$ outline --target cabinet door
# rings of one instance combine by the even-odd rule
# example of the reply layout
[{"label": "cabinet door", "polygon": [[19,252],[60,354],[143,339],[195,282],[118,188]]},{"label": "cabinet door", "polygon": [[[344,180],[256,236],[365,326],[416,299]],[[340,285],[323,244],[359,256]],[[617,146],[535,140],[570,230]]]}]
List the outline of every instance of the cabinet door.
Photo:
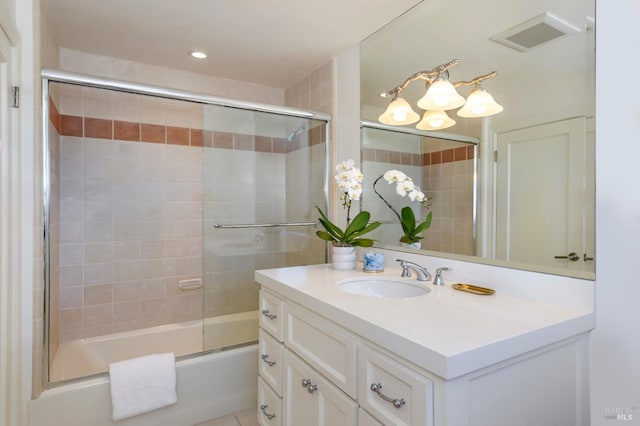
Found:
[{"label": "cabinet door", "polygon": [[433,426],[433,383],[430,379],[411,369],[396,360],[369,346],[361,345],[359,353],[358,401],[360,405],[386,425],[410,425]]},{"label": "cabinet door", "polygon": [[285,350],[284,359],[285,376],[284,380],[283,415],[283,424],[289,426],[340,426],[357,425],[357,414],[358,408],[357,404],[330,382],[290,351]]},{"label": "cabinet door", "polygon": [[356,377],[357,373],[356,338],[342,328],[310,312],[287,303],[285,307],[284,341],[286,346],[308,363],[350,396],[355,399],[357,383]]}]

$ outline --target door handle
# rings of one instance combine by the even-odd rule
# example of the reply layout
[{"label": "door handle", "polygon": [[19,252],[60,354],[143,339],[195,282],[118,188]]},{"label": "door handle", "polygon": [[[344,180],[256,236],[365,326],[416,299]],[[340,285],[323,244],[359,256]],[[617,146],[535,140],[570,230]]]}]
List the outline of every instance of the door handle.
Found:
[{"label": "door handle", "polygon": [[584,253],[583,258],[584,262],[591,261],[595,260],[594,259],[593,257],[587,257],[587,255],[588,254]]},{"label": "door handle", "polygon": [[580,256],[575,253],[576,252],[572,252],[565,256],[554,256],[555,259],[567,259],[573,262],[580,260]]}]

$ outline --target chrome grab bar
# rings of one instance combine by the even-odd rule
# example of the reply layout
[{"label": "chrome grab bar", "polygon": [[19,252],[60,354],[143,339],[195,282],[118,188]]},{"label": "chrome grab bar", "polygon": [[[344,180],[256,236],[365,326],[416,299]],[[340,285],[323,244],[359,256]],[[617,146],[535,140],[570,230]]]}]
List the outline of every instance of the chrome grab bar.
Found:
[{"label": "chrome grab bar", "polygon": [[317,226],[317,222],[295,222],[291,223],[276,223],[254,224],[240,224],[228,225],[214,224],[213,226],[214,228],[223,229],[252,228],[280,227],[305,226]]}]

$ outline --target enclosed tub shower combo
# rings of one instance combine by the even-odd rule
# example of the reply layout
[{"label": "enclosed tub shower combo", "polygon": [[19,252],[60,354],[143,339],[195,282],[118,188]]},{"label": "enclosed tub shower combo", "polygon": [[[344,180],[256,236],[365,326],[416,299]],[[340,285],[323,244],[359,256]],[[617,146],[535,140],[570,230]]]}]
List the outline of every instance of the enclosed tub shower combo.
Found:
[{"label": "enclosed tub shower combo", "polygon": [[90,424],[103,424],[95,415],[110,419],[108,364],[150,354],[173,352],[176,356],[178,403],[168,409],[127,420],[124,424],[159,424],[156,419],[174,419],[174,424],[192,424],[256,404],[258,287],[254,281],[254,270],[326,262],[326,246],[315,236],[315,205],[326,207],[328,115],[255,103],[240,102],[178,90],[45,69],[43,76],[44,175],[46,302],[44,393],[34,403],[33,425],[55,412],[62,425],[81,421],[83,406],[91,405]]}]

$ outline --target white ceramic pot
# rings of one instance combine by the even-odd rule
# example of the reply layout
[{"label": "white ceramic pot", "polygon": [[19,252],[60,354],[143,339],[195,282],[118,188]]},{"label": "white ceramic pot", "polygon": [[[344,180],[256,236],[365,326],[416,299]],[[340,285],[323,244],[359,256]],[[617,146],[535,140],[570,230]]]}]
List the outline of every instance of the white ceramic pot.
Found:
[{"label": "white ceramic pot", "polygon": [[408,243],[402,242],[401,245],[404,248],[421,249],[421,241],[417,241],[419,242],[412,243]]},{"label": "white ceramic pot", "polygon": [[332,246],[332,265],[333,269],[340,270],[348,270],[355,269],[356,265],[356,248],[353,246],[341,247],[343,246]]}]

